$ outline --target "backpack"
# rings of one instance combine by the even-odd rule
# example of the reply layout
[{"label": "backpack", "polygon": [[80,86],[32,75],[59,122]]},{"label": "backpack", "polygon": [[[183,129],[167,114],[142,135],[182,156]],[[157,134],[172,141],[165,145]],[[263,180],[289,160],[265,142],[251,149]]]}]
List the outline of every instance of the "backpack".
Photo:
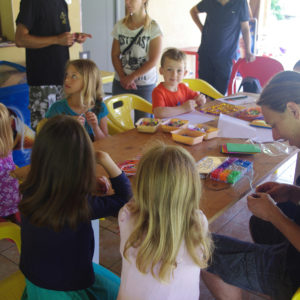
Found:
[{"label": "backpack", "polygon": [[242,81],[238,90],[239,91],[240,91],[242,87],[243,91],[242,89],[243,92],[256,93],[261,93],[262,89],[262,88],[258,79],[253,77],[244,77]]}]

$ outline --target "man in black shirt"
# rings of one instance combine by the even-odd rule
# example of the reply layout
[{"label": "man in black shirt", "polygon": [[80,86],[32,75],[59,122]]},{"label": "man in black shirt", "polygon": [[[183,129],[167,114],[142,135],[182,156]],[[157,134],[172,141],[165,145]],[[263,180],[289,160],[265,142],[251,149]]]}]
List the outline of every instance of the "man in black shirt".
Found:
[{"label": "man in black shirt", "polygon": [[76,35],[70,32],[70,27],[68,15],[68,7],[65,0],[21,0],[19,14],[16,20],[17,27],[16,32],[15,39],[17,47],[26,47],[26,63],[27,77],[29,88],[29,104],[31,112],[31,126],[34,130],[38,123],[44,116],[49,107],[57,100],[61,99],[63,95],[64,68],[66,63],[69,58],[69,47],[76,42],[82,43],[91,35],[82,33]]}]

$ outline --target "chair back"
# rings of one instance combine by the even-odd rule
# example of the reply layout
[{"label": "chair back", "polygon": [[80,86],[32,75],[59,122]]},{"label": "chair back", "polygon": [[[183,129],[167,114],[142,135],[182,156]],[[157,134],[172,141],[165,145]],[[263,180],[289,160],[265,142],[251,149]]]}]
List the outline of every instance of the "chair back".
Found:
[{"label": "chair back", "polygon": [[300,300],[300,286],[294,295],[293,294],[292,300]]},{"label": "chair back", "polygon": [[194,79],[186,78],[188,79],[183,79],[183,82],[188,84],[189,88],[195,91],[201,92],[202,93],[210,97],[211,98],[216,99],[224,97],[225,96],[218,91],[211,85],[207,82],[201,79]]},{"label": "chair back", "polygon": [[133,110],[137,110],[152,114],[152,104],[148,102],[144,99],[136,95],[132,94],[123,94],[119,95],[113,96],[105,100],[105,103],[109,111],[108,118],[116,127],[121,129],[123,132],[134,128],[134,123],[131,115]]},{"label": "chair back", "polygon": [[[18,270],[18,271],[14,273],[5,279],[0,281],[0,300],[8,300],[21,299],[25,286],[25,278],[23,274]],[[21,247],[20,227],[14,223],[8,222],[0,222],[0,239],[4,239],[8,238],[14,241],[20,253]]]},{"label": "chair back", "polygon": [[236,81],[236,75],[238,71],[243,78],[248,77],[253,77],[258,79],[260,83],[261,87],[264,87],[271,78],[276,74],[284,70],[284,69],[281,63],[273,58],[261,56],[257,56],[255,61],[247,63],[245,58],[239,59],[233,66],[229,82],[228,89],[228,95],[231,95],[237,92]]}]

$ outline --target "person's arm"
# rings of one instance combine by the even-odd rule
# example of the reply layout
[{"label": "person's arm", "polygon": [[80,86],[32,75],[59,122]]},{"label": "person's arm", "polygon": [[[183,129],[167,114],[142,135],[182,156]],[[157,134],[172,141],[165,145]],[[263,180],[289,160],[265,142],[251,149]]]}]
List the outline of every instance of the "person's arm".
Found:
[{"label": "person's arm", "polygon": [[112,63],[116,72],[119,76],[121,78],[126,76],[126,75],[123,69],[120,57],[121,54],[119,41],[117,39],[113,39],[113,41],[111,53]]},{"label": "person's arm", "polygon": [[255,56],[251,53],[251,42],[250,35],[249,22],[247,21],[243,22],[241,22],[241,29],[243,38],[245,45],[245,57],[247,62],[251,62],[255,60]]},{"label": "person's arm", "polygon": [[158,61],[160,57],[162,46],[162,36],[159,36],[150,41],[149,50],[149,59],[138,69],[129,75],[128,75],[122,80],[125,86],[126,85],[130,85],[136,79],[146,73],[154,67],[156,66]]},{"label": "person's arm", "polygon": [[203,27],[203,25],[200,20],[199,16],[199,12],[197,8],[197,6],[195,6],[190,10],[190,14],[194,22],[202,33]]},{"label": "person's arm", "polygon": [[179,106],[169,107],[155,107],[153,110],[154,116],[157,118],[166,118],[175,116],[181,114],[187,113],[195,110],[195,108],[197,105],[195,101],[196,100],[189,100]]},{"label": "person's arm", "polygon": [[249,210],[256,216],[264,220],[272,223],[289,241],[299,252],[300,250],[300,227],[286,216],[276,205],[274,201],[271,196],[265,193],[256,193],[258,194],[248,196],[247,198]]},{"label": "person's arm", "polygon": [[27,27],[22,24],[18,23],[15,36],[15,42],[17,47],[22,47],[35,49],[42,48],[55,44],[65,46],[69,46],[73,45],[74,41],[74,35],[69,32],[65,32],[59,35],[51,36],[47,36],[43,37],[31,35],[28,30]]},{"label": "person's arm", "polygon": [[206,99],[205,95],[204,95],[200,93],[201,94],[199,94],[195,97],[194,98],[194,99],[196,102],[198,106],[202,106],[206,103]]},{"label": "person's arm", "polygon": [[[107,117],[101,118],[99,124],[98,121],[97,117],[94,112],[88,111],[85,115],[87,123],[91,126],[93,130],[94,136],[95,141],[106,137],[108,135],[107,132]],[[101,130],[104,129],[105,131]],[[102,128],[101,126],[102,124]]]}]

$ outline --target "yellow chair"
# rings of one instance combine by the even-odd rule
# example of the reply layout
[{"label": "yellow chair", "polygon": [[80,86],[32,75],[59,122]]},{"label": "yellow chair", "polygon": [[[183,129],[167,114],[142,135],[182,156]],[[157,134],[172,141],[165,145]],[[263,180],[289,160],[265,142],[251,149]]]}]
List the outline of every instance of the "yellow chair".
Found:
[{"label": "yellow chair", "polygon": [[207,82],[201,79],[195,79],[185,78],[187,79],[183,79],[183,82],[188,84],[189,88],[195,91],[198,91],[210,97],[211,98],[216,99],[224,97],[224,95],[219,92],[211,85]]},{"label": "yellow chair", "polygon": [[300,300],[300,286],[294,295],[293,294],[292,300]]},{"label": "yellow chair", "polygon": [[112,122],[110,119],[107,119],[107,122],[108,132],[111,136],[112,135],[123,132],[124,130],[117,126],[113,123]]},{"label": "yellow chair", "polygon": [[42,127],[44,126],[48,119],[46,118],[44,118],[38,122],[36,129],[36,133],[39,133]]},{"label": "yellow chair", "polygon": [[[25,278],[23,274],[18,269],[18,271],[1,281],[0,282],[0,300],[8,300],[21,299],[25,286]],[[8,222],[0,222],[0,239],[4,239],[7,238],[13,240],[16,244],[16,245],[20,253],[21,247],[20,227],[14,223]]]},{"label": "yellow chair", "polygon": [[133,110],[137,110],[152,114],[152,104],[148,102],[144,99],[136,95],[132,94],[122,94],[120,95],[113,96],[105,100],[105,103],[107,107],[109,112],[108,117],[111,122],[118,128],[120,128],[123,132],[134,128],[134,123],[132,119],[131,114]]}]

